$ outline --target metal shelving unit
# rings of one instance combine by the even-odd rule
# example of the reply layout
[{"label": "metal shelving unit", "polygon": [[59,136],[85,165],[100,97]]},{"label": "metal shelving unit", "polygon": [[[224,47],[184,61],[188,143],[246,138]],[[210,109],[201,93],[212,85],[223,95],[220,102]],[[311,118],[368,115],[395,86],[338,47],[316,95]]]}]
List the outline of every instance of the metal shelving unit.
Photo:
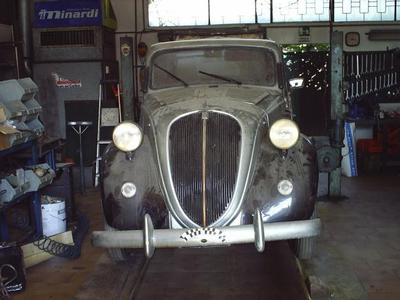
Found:
[{"label": "metal shelving unit", "polygon": [[[42,236],[42,222],[41,207],[40,190],[37,191],[25,193],[17,197],[11,201],[4,204],[0,204],[0,241],[7,241],[9,238],[8,226],[6,220],[6,214],[7,210],[19,203],[27,199],[30,199],[30,207],[31,215],[35,228],[35,236]],[[38,163],[38,158],[37,143],[36,139],[24,143],[16,145],[10,148],[0,151],[0,159],[17,153],[22,151],[29,150],[31,151],[31,157],[28,163],[33,165]]]}]

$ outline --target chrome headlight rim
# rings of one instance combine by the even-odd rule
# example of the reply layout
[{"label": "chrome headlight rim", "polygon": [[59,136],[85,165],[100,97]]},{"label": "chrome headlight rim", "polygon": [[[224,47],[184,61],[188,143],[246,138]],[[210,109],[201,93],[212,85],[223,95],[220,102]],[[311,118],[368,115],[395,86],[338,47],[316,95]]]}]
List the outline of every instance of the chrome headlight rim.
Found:
[{"label": "chrome headlight rim", "polygon": [[291,194],[292,194],[294,187],[292,180],[288,179],[283,179],[278,182],[277,187],[278,192],[283,196],[288,196]]},{"label": "chrome headlight rim", "polygon": [[135,196],[137,192],[137,188],[135,184],[132,182],[125,182],[121,187],[121,193],[124,197],[128,199],[133,197]]},{"label": "chrome headlight rim", "polygon": [[[139,148],[142,143],[143,139],[143,132],[140,126],[134,122],[124,121],[117,125],[114,129],[112,135],[112,139],[115,146],[120,150],[124,152],[130,152],[134,151]],[[122,137],[123,134],[128,134],[129,130],[131,137]]]},{"label": "chrome headlight rim", "polygon": [[[272,144],[277,148],[283,150],[287,150],[294,146],[298,141],[300,137],[300,131],[298,126],[293,120],[285,118],[281,118],[283,119],[279,119],[273,123],[269,130],[269,137]],[[284,127],[286,127],[290,129],[292,136],[290,139],[279,139],[277,131],[279,131]]]}]

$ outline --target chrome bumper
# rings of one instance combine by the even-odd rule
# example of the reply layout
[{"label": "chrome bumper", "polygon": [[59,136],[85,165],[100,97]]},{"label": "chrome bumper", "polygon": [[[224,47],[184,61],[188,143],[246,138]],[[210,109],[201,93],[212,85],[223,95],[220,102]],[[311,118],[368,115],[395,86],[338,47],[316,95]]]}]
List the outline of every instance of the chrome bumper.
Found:
[{"label": "chrome bumper", "polygon": [[154,229],[150,216],[146,215],[144,219],[144,230],[104,231],[94,231],[92,235],[92,244],[97,247],[114,248],[144,248],[147,257],[151,257],[156,248],[174,248],[195,247],[226,246],[236,244],[255,243],[256,248],[260,252],[264,251],[266,241],[271,241],[293,239],[304,238],[316,236],[320,233],[321,223],[319,219],[314,219],[310,220],[270,223],[263,223],[260,212],[257,210],[254,217],[254,225],[248,225],[232,226],[213,228],[169,229]]}]

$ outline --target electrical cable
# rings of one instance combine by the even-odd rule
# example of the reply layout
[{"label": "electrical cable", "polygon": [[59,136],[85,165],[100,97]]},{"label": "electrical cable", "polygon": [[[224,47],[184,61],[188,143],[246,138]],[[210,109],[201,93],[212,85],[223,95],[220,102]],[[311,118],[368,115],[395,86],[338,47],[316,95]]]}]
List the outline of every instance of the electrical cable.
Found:
[{"label": "electrical cable", "polygon": [[82,213],[78,211],[77,216],[78,223],[73,233],[74,245],[69,245],[65,244],[55,241],[48,237],[44,236],[37,240],[32,243],[41,250],[53,255],[56,256],[73,259],[80,257],[81,253],[81,249],[83,241],[89,229],[89,221],[87,217]]}]

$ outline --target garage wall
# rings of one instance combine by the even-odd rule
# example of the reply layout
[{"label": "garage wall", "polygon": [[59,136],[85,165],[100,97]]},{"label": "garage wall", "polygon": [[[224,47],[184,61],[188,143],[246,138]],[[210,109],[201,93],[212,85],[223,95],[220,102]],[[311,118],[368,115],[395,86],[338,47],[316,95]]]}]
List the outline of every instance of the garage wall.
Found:
[{"label": "garage wall", "polygon": [[360,34],[360,45],[357,47],[345,47],[345,51],[373,51],[386,50],[387,48],[391,49],[396,47],[400,47],[400,41],[369,41],[366,33],[372,30],[391,30],[396,29],[400,30],[400,24],[396,25],[378,26],[376,25],[351,27],[345,26],[337,27],[337,29],[342,31],[345,33],[354,31],[358,31]]},{"label": "garage wall", "polygon": [[[333,29],[345,32],[344,33],[356,31],[360,33],[360,45],[357,47],[349,47],[345,46],[345,51],[373,51],[386,50],[387,47],[391,48],[400,47],[400,41],[369,41],[366,33],[372,30],[381,29],[400,29],[400,24],[398,25],[385,25],[351,26],[337,26]],[[273,40],[281,44],[296,44],[299,40],[299,27],[279,27],[273,26],[267,28],[268,37]],[[310,26],[310,43],[329,43],[329,27],[314,27]]]},{"label": "garage wall", "polygon": [[[113,7],[118,23],[117,32],[133,32],[135,29],[134,15],[135,17],[134,6],[135,0],[111,0]],[[144,33],[138,41],[143,41],[149,46],[153,44],[158,42],[157,33]],[[138,31],[142,31],[143,27],[142,0],[137,0],[138,6],[137,19],[138,27]],[[119,62],[120,56],[120,45],[119,41],[120,37],[125,36],[129,36],[134,37],[134,33],[116,33],[116,49],[117,59]]]}]

